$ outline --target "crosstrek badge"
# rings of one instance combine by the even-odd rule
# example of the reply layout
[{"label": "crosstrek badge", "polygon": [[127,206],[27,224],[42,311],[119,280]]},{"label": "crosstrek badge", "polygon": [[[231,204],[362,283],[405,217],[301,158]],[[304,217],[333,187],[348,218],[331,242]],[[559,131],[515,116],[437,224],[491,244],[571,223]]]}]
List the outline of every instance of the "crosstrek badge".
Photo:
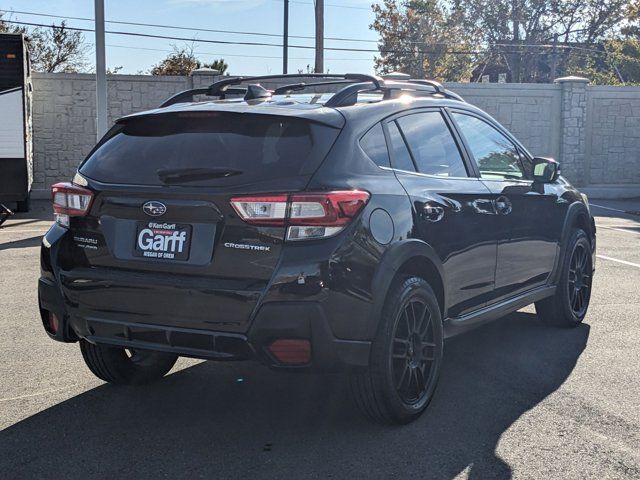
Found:
[{"label": "crosstrek badge", "polygon": [[189,250],[191,239],[191,226],[167,223],[151,222],[143,222],[138,225],[136,236],[136,243],[133,255],[152,259],[167,260],[187,260],[189,255]]},{"label": "crosstrek badge", "polygon": [[266,252],[270,251],[271,247],[270,246],[262,245],[240,244],[228,242],[224,243],[224,245],[227,248],[239,249],[243,250],[262,251],[266,251]]}]

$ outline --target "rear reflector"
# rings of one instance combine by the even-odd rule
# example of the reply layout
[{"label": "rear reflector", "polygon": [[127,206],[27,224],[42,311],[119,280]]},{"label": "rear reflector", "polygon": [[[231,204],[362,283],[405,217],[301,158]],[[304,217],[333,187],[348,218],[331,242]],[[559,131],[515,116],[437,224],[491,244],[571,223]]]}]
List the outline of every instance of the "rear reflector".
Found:
[{"label": "rear reflector", "polygon": [[231,204],[242,220],[250,224],[265,226],[287,226],[287,240],[298,240],[324,238],[337,234],[362,210],[370,198],[369,192],[357,190],[350,191],[316,192],[302,194],[235,197],[231,199]]},{"label": "rear reflector", "polygon": [[89,190],[66,182],[64,183],[58,183],[52,186],[52,199],[54,212],[58,222],[64,226],[68,226],[68,218],[72,216],[84,216],[88,213],[93,197],[93,193]]},{"label": "rear reflector", "polygon": [[58,317],[52,312],[48,312],[48,329],[50,333],[54,334],[58,331],[60,323]]},{"label": "rear reflector", "polygon": [[294,365],[301,365],[309,363],[311,358],[311,346],[309,340],[301,339],[278,339],[271,343],[267,350],[274,356],[277,361],[283,364]]}]

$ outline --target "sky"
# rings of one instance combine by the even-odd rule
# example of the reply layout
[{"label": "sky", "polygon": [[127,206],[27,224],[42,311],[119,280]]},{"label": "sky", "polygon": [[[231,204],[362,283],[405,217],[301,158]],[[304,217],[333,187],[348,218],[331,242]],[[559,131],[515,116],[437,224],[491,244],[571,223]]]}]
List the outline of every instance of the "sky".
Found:
[{"label": "sky", "polygon": [[[282,47],[265,45],[282,43],[283,14],[283,0],[105,0],[105,20],[167,25],[184,27],[274,34],[278,37],[259,36],[112,24],[105,25],[107,30],[134,32],[202,40],[256,42],[260,45],[235,45],[193,42],[196,57],[206,62],[223,57],[229,66],[228,73],[242,75],[276,74],[282,72]],[[376,49],[377,33],[368,28],[375,18],[371,10],[372,0],[325,0],[325,69],[331,72],[373,73],[374,52],[333,51],[329,48]],[[146,38],[106,34],[108,68],[122,67],[119,73],[146,73],[171,52],[173,44],[179,47],[192,43],[179,40]],[[4,19],[35,23],[52,24],[68,17],[94,18],[94,0],[0,0],[0,10],[6,10],[55,15],[61,18],[42,17],[23,13],[4,14]],[[314,36],[314,0],[290,0],[289,36]],[[306,71],[308,65],[314,65],[314,49],[289,48],[289,73],[294,73],[299,69]],[[94,33],[84,34],[88,50],[87,58],[90,70],[94,70]],[[314,46],[313,38],[290,38],[289,45]],[[68,20],[67,26],[93,29],[92,21]],[[349,38],[357,41],[329,40],[328,37]]]}]

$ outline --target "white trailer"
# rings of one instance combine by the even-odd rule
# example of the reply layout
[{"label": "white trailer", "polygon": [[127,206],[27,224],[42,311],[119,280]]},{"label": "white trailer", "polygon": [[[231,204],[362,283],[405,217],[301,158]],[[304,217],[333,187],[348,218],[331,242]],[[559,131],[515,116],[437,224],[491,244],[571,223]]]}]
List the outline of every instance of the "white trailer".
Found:
[{"label": "white trailer", "polygon": [[23,34],[0,34],[0,204],[16,203],[18,211],[28,211],[33,174],[32,131],[31,98],[32,94],[31,75],[27,40]]}]

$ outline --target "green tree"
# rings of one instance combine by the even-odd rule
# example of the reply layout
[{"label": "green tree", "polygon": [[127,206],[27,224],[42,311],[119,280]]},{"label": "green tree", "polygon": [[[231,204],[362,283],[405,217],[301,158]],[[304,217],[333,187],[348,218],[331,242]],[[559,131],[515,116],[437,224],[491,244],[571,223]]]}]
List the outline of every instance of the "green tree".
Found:
[{"label": "green tree", "polygon": [[201,66],[205,68],[210,68],[216,70],[222,75],[226,73],[228,68],[228,64],[222,58],[220,59],[214,60],[213,62],[209,63],[205,63]]},{"label": "green tree", "polygon": [[579,56],[575,55],[570,58],[567,67],[571,74],[587,77],[595,84],[617,85],[622,84],[640,84],[640,38],[619,38],[604,41],[598,45],[602,55],[586,56]]},{"label": "green tree", "polygon": [[[631,0],[592,0],[570,1],[548,0],[459,0],[459,6],[465,13],[465,23],[467,27],[479,33],[483,42],[492,54],[502,56],[507,64],[514,82],[525,81],[538,81],[541,76],[540,66],[554,64],[556,72],[560,72],[573,62],[575,55],[584,55],[588,47],[615,36],[619,32],[625,12]],[[554,44],[556,49],[550,49],[549,44]],[[590,54],[599,55],[598,51]]]},{"label": "green tree", "polygon": [[193,47],[187,47],[187,46],[180,48],[173,46],[173,52],[170,54],[163,60],[152,68],[150,73],[153,75],[170,75],[183,76],[190,75],[192,71],[200,67],[200,63],[195,56],[193,51]]},{"label": "green tree", "polygon": [[623,33],[640,32],[640,0],[414,0],[385,0],[383,4],[372,6],[376,17],[371,27],[380,34],[380,55],[376,60],[376,70],[383,72],[403,70],[414,75],[423,75],[450,80],[468,78],[471,69],[477,77],[487,71],[507,73],[513,82],[545,82],[559,76],[581,72],[600,79],[618,77],[615,67],[626,58],[621,51],[633,51],[633,45],[608,44],[614,40],[620,40]]},{"label": "green tree", "polygon": [[193,45],[186,45],[180,48],[174,45],[173,50],[166,58],[152,68],[150,72],[153,75],[166,75],[185,76],[189,75],[195,70],[201,68],[211,68],[219,71],[221,75],[227,72],[228,66],[226,62],[222,58],[214,61],[208,64],[202,62],[196,57]]},{"label": "green tree", "polygon": [[441,0],[415,0],[405,1],[385,0],[383,4],[374,4],[372,8],[376,16],[375,20],[370,27],[379,33],[380,39],[378,46],[381,55],[375,58],[375,69],[382,73],[397,71],[409,74],[416,78],[435,78],[445,80],[456,80],[469,78],[475,54],[459,55],[460,51],[472,51],[473,39],[473,32],[469,32],[464,29],[461,13],[454,2],[445,2]]}]

